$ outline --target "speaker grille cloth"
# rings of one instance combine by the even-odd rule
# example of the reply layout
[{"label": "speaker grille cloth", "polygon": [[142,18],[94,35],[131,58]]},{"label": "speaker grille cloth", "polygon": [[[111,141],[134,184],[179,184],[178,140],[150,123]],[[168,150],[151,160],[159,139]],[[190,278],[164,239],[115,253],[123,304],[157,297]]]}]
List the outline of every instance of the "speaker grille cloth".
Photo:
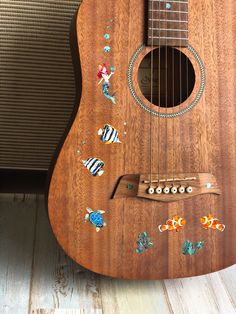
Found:
[{"label": "speaker grille cloth", "polygon": [[47,170],[53,155],[68,122],[74,106],[76,92],[70,46],[70,32],[71,22],[81,1],[72,0],[60,1],[47,0],[39,1],[33,0],[29,1],[15,0],[0,0],[0,125],[0,168]]}]

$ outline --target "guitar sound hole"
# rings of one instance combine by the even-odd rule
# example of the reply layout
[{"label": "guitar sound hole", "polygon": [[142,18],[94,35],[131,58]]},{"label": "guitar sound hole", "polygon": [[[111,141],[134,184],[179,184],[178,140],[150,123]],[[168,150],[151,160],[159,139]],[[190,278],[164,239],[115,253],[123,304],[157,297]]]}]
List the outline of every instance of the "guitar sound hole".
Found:
[{"label": "guitar sound hole", "polygon": [[[152,52],[148,53],[141,62],[138,73],[138,79],[140,88],[145,98],[157,106],[168,108],[174,107],[179,105],[185,101],[189,97],[193,90],[195,82],[195,74],[193,66],[187,56],[177,49],[170,47],[162,47],[153,50],[153,64],[151,59]],[[153,85],[151,88],[151,67],[152,63],[153,73],[152,77]]]}]

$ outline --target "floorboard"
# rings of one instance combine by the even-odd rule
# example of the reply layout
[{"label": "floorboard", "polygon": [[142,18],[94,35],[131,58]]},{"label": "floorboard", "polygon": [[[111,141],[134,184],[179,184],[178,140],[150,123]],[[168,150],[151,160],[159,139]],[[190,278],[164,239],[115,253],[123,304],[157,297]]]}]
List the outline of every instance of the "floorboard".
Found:
[{"label": "floorboard", "polygon": [[37,199],[39,210],[37,220],[36,235],[34,255],[34,260],[32,274],[32,279],[30,303],[30,312],[34,314],[37,309],[60,309],[78,309],[90,311],[96,309],[101,310],[101,304],[99,296],[99,277],[92,273],[84,270],[67,256],[58,245],[51,230],[44,204],[44,198],[40,196]]},{"label": "floorboard", "polygon": [[235,305],[229,297],[226,289],[221,280],[219,273],[215,273],[209,275],[192,278],[181,279],[173,280],[166,280],[165,283],[169,299],[172,307],[174,311],[174,313],[183,314],[187,313],[192,314],[206,314],[213,313],[232,314],[236,313],[235,309]]},{"label": "floorboard", "polygon": [[36,207],[35,196],[25,197],[22,195],[1,195],[0,198],[0,314],[18,314],[27,313],[28,309],[30,292],[31,270],[33,254],[35,222],[36,216]]}]

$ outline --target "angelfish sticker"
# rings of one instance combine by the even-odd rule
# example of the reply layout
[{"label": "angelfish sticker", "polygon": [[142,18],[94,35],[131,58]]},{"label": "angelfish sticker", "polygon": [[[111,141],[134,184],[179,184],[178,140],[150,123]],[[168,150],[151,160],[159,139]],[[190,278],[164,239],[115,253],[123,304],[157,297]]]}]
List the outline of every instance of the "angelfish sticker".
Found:
[{"label": "angelfish sticker", "polygon": [[112,126],[109,124],[105,124],[104,127],[98,130],[98,135],[99,135],[102,142],[106,144],[118,143],[122,143],[121,142],[119,139],[119,134],[117,130]]},{"label": "angelfish sticker", "polygon": [[89,158],[86,160],[82,160],[83,165],[91,172],[92,176],[99,176],[103,175],[104,171],[103,168],[105,165],[105,163],[101,160],[97,158],[93,157],[94,158]]},{"label": "angelfish sticker", "polygon": [[116,104],[116,102],[115,93],[111,94],[110,94],[109,90],[110,86],[110,80],[112,76],[115,72],[115,67],[111,67],[110,69],[110,73],[105,63],[101,65],[99,65],[99,71],[97,75],[97,76],[99,80],[98,84],[99,86],[102,82],[102,92],[104,96],[114,104]]}]

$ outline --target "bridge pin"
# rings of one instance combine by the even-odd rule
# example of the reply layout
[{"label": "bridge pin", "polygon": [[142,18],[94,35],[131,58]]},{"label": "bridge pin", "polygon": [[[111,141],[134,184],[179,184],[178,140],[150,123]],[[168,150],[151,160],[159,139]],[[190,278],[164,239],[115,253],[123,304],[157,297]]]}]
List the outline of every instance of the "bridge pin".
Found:
[{"label": "bridge pin", "polygon": [[178,189],[178,191],[181,195],[182,194],[185,192],[185,188],[182,186],[181,185]]},{"label": "bridge pin", "polygon": [[170,192],[170,188],[166,186],[163,190],[164,194],[169,194]]},{"label": "bridge pin", "polygon": [[193,188],[190,186],[189,185],[186,189],[187,194],[188,193],[192,193],[193,192]]},{"label": "bridge pin", "polygon": [[162,188],[161,187],[157,187],[155,190],[155,193],[158,194],[162,194]]},{"label": "bridge pin", "polygon": [[154,194],[155,191],[154,188],[150,187],[149,188],[147,191],[147,193],[151,195]]},{"label": "bridge pin", "polygon": [[176,194],[178,190],[177,191],[177,187],[172,187],[171,189],[171,193],[174,194]]}]

